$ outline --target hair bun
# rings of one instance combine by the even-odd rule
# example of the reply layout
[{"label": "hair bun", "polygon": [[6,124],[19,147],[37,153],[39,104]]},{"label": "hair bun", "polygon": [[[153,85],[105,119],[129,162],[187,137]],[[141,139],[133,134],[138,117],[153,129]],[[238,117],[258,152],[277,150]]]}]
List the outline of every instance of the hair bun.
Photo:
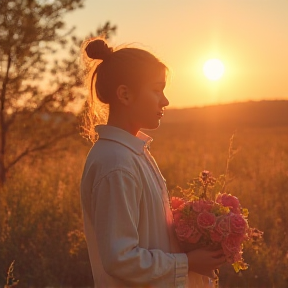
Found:
[{"label": "hair bun", "polygon": [[92,59],[97,59],[104,60],[110,56],[113,52],[113,48],[109,47],[108,46],[106,42],[102,39],[97,39],[88,43],[88,44],[85,49],[87,56]]}]

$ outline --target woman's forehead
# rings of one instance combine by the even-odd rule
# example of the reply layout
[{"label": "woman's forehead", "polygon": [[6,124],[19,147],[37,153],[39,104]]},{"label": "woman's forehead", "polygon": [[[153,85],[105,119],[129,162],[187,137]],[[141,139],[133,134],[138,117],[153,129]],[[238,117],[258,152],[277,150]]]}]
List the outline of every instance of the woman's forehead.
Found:
[{"label": "woman's forehead", "polygon": [[161,70],[151,74],[151,80],[149,81],[151,84],[155,84],[155,85],[157,84],[162,85],[164,84],[165,86],[166,82],[167,74],[165,69],[161,69]]}]

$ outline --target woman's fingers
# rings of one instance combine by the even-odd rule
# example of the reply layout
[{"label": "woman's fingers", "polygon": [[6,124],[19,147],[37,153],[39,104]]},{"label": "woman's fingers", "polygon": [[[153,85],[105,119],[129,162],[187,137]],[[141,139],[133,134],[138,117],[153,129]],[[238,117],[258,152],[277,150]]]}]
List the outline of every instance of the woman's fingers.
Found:
[{"label": "woman's fingers", "polygon": [[215,279],[216,276],[213,270],[212,270],[208,272],[206,276],[212,279]]},{"label": "woman's fingers", "polygon": [[198,249],[187,253],[189,269],[195,272],[209,277],[216,280],[217,276],[213,270],[217,269],[221,266],[226,262],[226,259],[222,249],[213,251],[205,249]]},{"label": "woman's fingers", "polygon": [[217,280],[218,278],[218,276],[216,272],[214,271],[216,270],[211,270],[205,275],[208,277],[212,279],[213,280]]}]

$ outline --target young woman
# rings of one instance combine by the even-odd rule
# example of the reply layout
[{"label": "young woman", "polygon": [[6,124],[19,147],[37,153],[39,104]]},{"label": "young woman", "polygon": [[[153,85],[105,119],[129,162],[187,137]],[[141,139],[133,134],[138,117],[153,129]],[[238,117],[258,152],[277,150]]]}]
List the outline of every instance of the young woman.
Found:
[{"label": "young woman", "polygon": [[[92,60],[87,62],[92,71],[89,107],[91,113],[86,117],[94,128],[104,103],[109,109],[108,118],[95,128],[97,140],[88,154],[82,177],[81,192],[85,232],[93,275],[96,287],[198,287],[208,287],[209,283],[208,279],[215,277],[214,270],[226,261],[221,250],[197,249],[187,253],[181,252],[174,234],[173,223],[165,181],[149,149],[152,138],[140,131],[141,128],[154,129],[158,127],[164,114],[164,108],[170,103],[163,93],[166,82],[167,67],[153,55],[145,50],[129,47],[113,50],[103,39],[95,38],[86,43],[84,53]],[[99,107],[94,106],[98,103]]]}]

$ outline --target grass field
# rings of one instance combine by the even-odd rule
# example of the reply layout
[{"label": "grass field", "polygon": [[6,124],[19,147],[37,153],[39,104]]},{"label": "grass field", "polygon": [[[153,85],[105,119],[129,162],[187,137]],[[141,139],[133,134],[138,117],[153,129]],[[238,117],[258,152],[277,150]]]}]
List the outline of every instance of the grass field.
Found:
[{"label": "grass field", "polygon": [[[230,138],[234,134],[233,148],[237,151],[230,163],[230,172],[234,179],[227,187],[227,191],[238,197],[243,207],[248,208],[250,225],[264,231],[263,243],[257,247],[247,246],[244,251],[244,258],[250,265],[248,270],[236,275],[229,264],[220,269],[220,288],[242,287],[259,288],[288,288],[288,238],[287,234],[288,220],[288,126],[288,116],[280,108],[271,114],[271,121],[266,120],[268,112],[249,114],[249,121],[235,121],[239,118],[229,118],[229,113],[220,121],[216,114],[210,119],[206,117],[196,119],[186,116],[200,109],[207,112],[207,108],[197,108],[187,111],[183,119],[183,110],[167,111],[167,118],[157,130],[145,132],[153,137],[151,151],[167,181],[169,192],[173,195],[173,189],[178,185],[185,187],[191,178],[196,177],[204,169],[211,171],[215,177],[225,173]],[[61,148],[52,153],[43,154],[25,160],[12,171],[5,186],[1,191],[0,212],[0,275],[0,286],[4,286],[5,274],[11,262],[15,259],[14,277],[20,279],[19,287],[77,287],[92,286],[92,279],[83,231],[79,195],[79,185],[82,169],[90,144],[78,136],[57,144]],[[229,108],[235,117],[236,110]]]},{"label": "grass field", "polygon": [[229,142],[232,134],[235,133],[233,147],[237,151],[230,163],[230,170],[233,181],[226,187],[228,192],[238,197],[243,207],[248,208],[250,225],[264,231],[264,240],[261,247],[256,247],[256,250],[248,246],[244,251],[244,257],[250,265],[249,269],[239,274],[235,274],[231,267],[227,265],[221,269],[220,287],[288,287],[288,240],[287,236],[288,218],[287,214],[288,204],[288,127],[283,126],[279,127],[240,127],[236,133],[234,129],[223,127],[194,127],[188,123],[184,124],[169,124],[161,127],[154,135],[155,142],[151,147],[152,152],[157,160],[160,168],[166,178],[169,190],[173,193],[173,189],[178,185],[186,187],[190,179],[197,176],[203,170],[210,170],[216,177],[225,173]]}]

